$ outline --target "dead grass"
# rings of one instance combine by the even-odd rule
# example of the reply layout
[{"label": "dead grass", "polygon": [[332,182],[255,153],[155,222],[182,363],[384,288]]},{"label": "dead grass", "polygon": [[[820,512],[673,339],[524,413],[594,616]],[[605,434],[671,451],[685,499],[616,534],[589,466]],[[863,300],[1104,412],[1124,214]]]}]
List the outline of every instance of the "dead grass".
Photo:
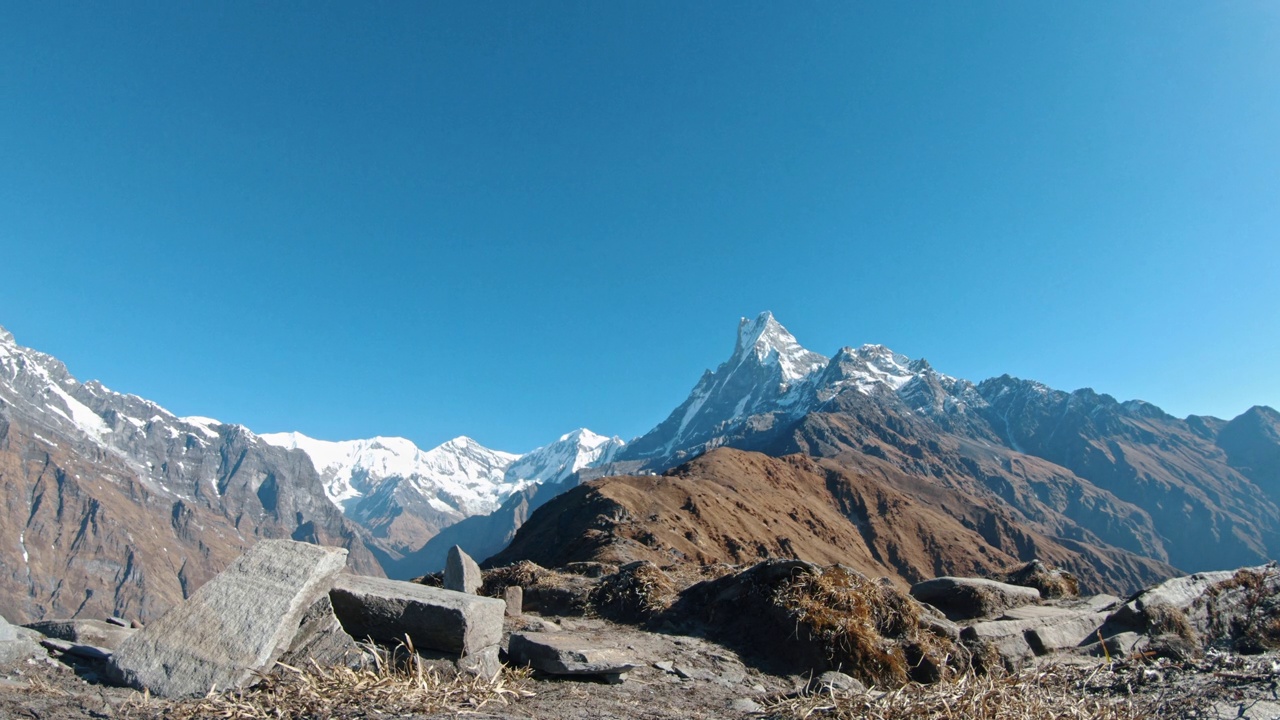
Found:
[{"label": "dead grass", "polygon": [[544,582],[552,572],[536,564],[526,560],[510,565],[483,571],[483,582],[479,594],[491,597],[502,597],[506,588],[512,586],[519,586],[523,588],[529,588]]},{"label": "dead grass", "polygon": [[670,607],[677,595],[677,589],[668,575],[650,562],[638,562],[623,567],[617,573],[604,577],[591,591],[588,599],[589,609],[603,617],[619,622],[632,623],[645,622]]},{"label": "dead grass", "polygon": [[1152,637],[1164,634],[1173,634],[1195,645],[1199,645],[1199,638],[1184,610],[1168,605],[1158,604],[1144,607],[1144,611],[1147,621],[1147,633]]},{"label": "dead grass", "polygon": [[967,673],[952,681],[929,685],[912,684],[884,694],[835,691],[806,697],[785,698],[768,706],[770,717],[779,718],[838,720],[954,720],[980,718],[987,720],[1134,720],[1160,716],[1154,713],[1151,699],[1132,697],[1101,696],[1083,691],[1085,683],[1080,671],[1075,669],[1056,670],[1050,669],[1007,675],[982,675]]},{"label": "dead grass", "polygon": [[899,687],[911,680],[934,682],[953,677],[968,670],[970,665],[967,651],[949,639],[932,633],[922,621],[920,605],[891,586],[879,583],[839,566],[834,566],[817,573],[799,573],[781,585],[774,596],[774,602],[823,646],[832,665],[847,673],[881,686]]},{"label": "dead grass", "polygon": [[341,666],[298,668],[278,663],[275,673],[263,675],[249,688],[182,700],[157,700],[145,695],[122,711],[123,718],[162,718],[180,720],[215,718],[226,720],[298,720],[318,718],[364,718],[369,716],[471,712],[495,705],[504,705],[534,694],[528,690],[529,671],[504,669],[493,681],[431,667],[411,652],[389,653],[379,650],[375,664],[358,670]]},{"label": "dead grass", "polygon": [[1229,579],[1209,587],[1200,601],[1205,604],[1210,623],[1209,632],[1213,639],[1227,643],[1238,652],[1254,654],[1280,648],[1280,583],[1275,568],[1269,566],[1262,572],[1248,568],[1239,570]]}]

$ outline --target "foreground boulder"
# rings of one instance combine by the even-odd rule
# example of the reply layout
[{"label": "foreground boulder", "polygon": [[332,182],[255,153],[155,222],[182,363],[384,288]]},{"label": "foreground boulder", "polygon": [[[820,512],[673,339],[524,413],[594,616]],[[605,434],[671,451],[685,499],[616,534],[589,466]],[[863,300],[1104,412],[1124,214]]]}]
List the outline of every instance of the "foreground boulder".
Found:
[{"label": "foreground boulder", "polygon": [[450,654],[457,657],[461,669],[490,677],[497,672],[497,651],[506,606],[505,601],[411,583],[371,577],[343,575],[336,579],[330,593],[335,615],[349,634],[358,639],[368,638],[383,643],[394,644],[410,640],[414,649]]},{"label": "foreground boulder", "polygon": [[1210,647],[1247,653],[1255,653],[1280,648],[1280,566],[1272,564],[1236,570],[1200,573],[1172,579],[1149,588],[1133,596],[1109,618],[1105,635],[1133,632],[1153,638],[1170,636],[1180,638],[1196,648]]},{"label": "foreground boulder", "polygon": [[165,697],[202,694],[211,690],[243,686],[258,672],[269,669],[291,643],[308,608],[327,591],[333,579],[345,565],[347,550],[284,540],[261,541],[185,601],[120,644],[110,662],[110,674],[121,683]]},{"label": "foreground boulder", "polygon": [[910,593],[913,598],[937,608],[953,620],[964,620],[991,616],[1012,608],[1041,602],[1040,590],[981,578],[965,578],[945,576],[920,582],[912,586]]},{"label": "foreground boulder", "polygon": [[610,682],[620,682],[625,678],[625,674],[638,665],[619,649],[600,646],[570,634],[533,632],[535,633],[515,633],[510,636],[508,654],[513,664],[527,665],[547,674],[573,676],[599,676]]}]

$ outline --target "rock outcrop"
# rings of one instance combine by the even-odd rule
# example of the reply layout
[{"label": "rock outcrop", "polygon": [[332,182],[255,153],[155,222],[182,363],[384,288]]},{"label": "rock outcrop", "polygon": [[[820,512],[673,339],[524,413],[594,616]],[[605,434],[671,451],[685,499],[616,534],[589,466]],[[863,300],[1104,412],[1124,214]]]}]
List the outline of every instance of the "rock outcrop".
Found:
[{"label": "rock outcrop", "polygon": [[920,582],[913,585],[910,592],[915,599],[929,604],[941,610],[952,620],[963,620],[993,615],[1019,606],[1037,603],[1042,599],[1039,590],[980,578],[961,578],[944,576]]}]

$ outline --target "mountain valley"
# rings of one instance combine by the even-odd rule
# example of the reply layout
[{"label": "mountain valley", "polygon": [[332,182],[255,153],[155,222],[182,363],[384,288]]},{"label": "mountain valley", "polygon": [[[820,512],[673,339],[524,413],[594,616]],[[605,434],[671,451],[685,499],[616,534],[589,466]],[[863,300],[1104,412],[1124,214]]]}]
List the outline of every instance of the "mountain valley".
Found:
[{"label": "mountain valley", "polygon": [[495,451],[463,436],[426,451],[401,437],[329,442],[292,432],[259,435],[241,426],[198,417],[178,418],[151,401],[75,380],[57,359],[22,346],[0,330],[0,484],[2,520],[0,614],[19,620],[85,615],[151,618],[185,597],[258,538],[291,538],[347,547],[353,571],[407,578],[439,569],[455,543],[491,566],[525,559],[551,566],[577,561],[741,564],[775,556],[839,563],[905,583],[941,574],[985,574],[1034,558],[1071,570],[1089,590],[1129,590],[1173,574],[1265,563],[1280,547],[1280,413],[1260,405],[1229,421],[1200,415],[1178,419],[1143,401],[1121,402],[1088,389],[1067,393],[1006,375],[977,383],[940,374],[927,363],[876,345],[840,349],[831,359],[806,349],[768,313],[741,322],[732,356],[697,382],[687,399],[651,431],[628,442],[579,429],[524,455]]}]

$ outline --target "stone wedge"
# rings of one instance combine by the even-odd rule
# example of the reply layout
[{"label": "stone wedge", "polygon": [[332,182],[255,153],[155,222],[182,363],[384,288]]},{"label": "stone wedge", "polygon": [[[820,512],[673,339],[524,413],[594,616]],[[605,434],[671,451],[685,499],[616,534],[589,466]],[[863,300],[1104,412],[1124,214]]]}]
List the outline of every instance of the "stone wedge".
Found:
[{"label": "stone wedge", "polygon": [[284,540],[262,540],[184,602],[118,645],[109,669],[116,681],[166,697],[202,694],[211,690],[243,686],[255,672],[270,669],[277,657],[289,647],[308,608],[327,591],[333,579],[345,565],[347,550]]}]

